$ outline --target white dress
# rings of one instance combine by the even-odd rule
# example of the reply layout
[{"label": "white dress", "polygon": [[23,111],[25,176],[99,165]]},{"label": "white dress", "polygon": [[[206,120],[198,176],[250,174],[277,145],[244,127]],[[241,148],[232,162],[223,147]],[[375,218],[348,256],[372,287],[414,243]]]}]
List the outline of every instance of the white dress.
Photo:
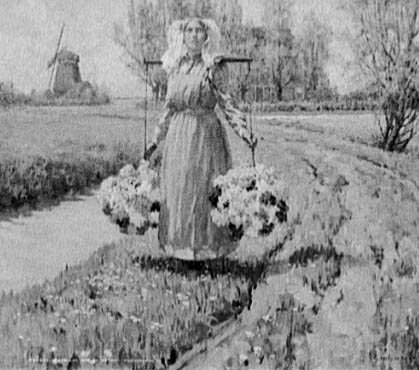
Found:
[{"label": "white dress", "polygon": [[232,158],[225,127],[215,112],[217,103],[224,117],[238,135],[248,141],[249,133],[246,128],[245,116],[234,105],[231,98],[225,91],[225,85],[228,80],[227,69],[216,63],[206,66],[201,56],[194,57],[184,56],[178,68],[168,76],[168,88],[165,105],[165,110],[156,129],[153,142],[158,143],[165,138],[160,173],[160,191],[161,199],[158,234],[160,247],[169,255],[185,260],[200,260],[217,258],[230,253],[237,247],[237,242],[232,242],[228,228],[219,227],[213,223],[210,214],[212,206],[209,199],[214,180],[218,175],[226,173],[232,166]]}]

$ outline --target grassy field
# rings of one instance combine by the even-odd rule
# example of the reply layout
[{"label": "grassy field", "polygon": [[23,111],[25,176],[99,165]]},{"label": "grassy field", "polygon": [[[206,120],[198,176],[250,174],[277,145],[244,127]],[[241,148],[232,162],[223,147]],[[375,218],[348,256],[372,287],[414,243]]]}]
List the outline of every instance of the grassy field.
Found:
[{"label": "grassy field", "polygon": [[[136,105],[136,100],[118,100],[108,105],[87,107],[14,107],[0,111],[0,121],[2,136],[0,140],[0,147],[2,155],[6,152],[45,155],[49,157],[69,152],[74,153],[80,150],[99,150],[104,147],[108,148],[119,143],[129,141],[137,144],[142,150],[143,124],[143,112]],[[149,112],[151,123],[155,118],[156,112]]]},{"label": "grassy field", "polygon": [[[140,160],[143,147],[141,140],[143,136],[141,117],[133,101],[126,102],[122,101],[108,106],[78,107],[15,107],[0,111],[0,128],[2,135],[0,142],[0,190],[2,194],[0,201],[0,213],[7,214],[29,204],[31,208],[60,198],[70,192],[80,192],[85,188],[99,183],[108,176],[115,173],[126,163],[136,163]],[[149,119],[153,122],[153,111]]]},{"label": "grassy field", "polygon": [[[98,251],[88,262],[63,273],[55,281],[11,297],[4,295],[0,303],[0,330],[7,350],[0,361],[4,365],[20,367],[43,348],[44,360],[52,346],[63,356],[70,356],[73,351],[103,358],[110,354],[115,358],[136,359],[152,358],[162,367],[173,359],[203,340],[210,340],[211,325],[224,321],[211,321],[217,312],[224,312],[224,318],[234,318],[240,311],[239,330],[218,346],[218,351],[195,359],[220,368],[303,369],[371,369],[375,368],[416,369],[419,363],[417,348],[419,341],[419,275],[416,267],[419,262],[419,184],[418,141],[416,137],[408,154],[386,153],[369,145],[376,130],[372,114],[272,114],[255,118],[255,133],[261,139],[256,154],[257,161],[275,168],[288,193],[289,212],[287,225],[270,238],[246,240],[230,258],[239,261],[236,265],[238,274],[215,273],[220,265],[207,268],[208,276],[197,276],[189,265],[186,271],[163,256],[149,257],[156,243],[149,239],[127,239]],[[141,118],[134,104],[126,102],[115,106],[7,112],[9,143],[26,146],[27,152],[53,156],[63,150],[73,153],[91,145],[108,147],[128,139],[136,144],[142,143]],[[265,279],[258,280],[256,288],[249,291],[249,273],[243,274],[242,266],[262,256]],[[234,164],[250,163],[250,152],[229,129]],[[152,338],[143,335],[144,327],[153,324]],[[194,324],[187,328],[178,323],[186,321],[184,315]],[[180,337],[173,337],[167,333],[176,327]],[[188,369],[198,368],[192,361]],[[26,153],[15,148],[13,153]]]}]

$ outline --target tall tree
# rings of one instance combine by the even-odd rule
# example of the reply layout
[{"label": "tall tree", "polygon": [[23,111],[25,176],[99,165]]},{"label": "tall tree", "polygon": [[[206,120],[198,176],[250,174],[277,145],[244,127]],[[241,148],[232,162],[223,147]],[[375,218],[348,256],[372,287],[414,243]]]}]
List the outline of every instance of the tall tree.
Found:
[{"label": "tall tree", "polygon": [[264,63],[271,71],[272,80],[276,89],[276,96],[278,100],[282,100],[283,89],[296,80],[297,72],[295,60],[296,56],[294,48],[294,38],[291,31],[290,24],[291,17],[290,12],[291,1],[287,0],[263,0],[263,13],[264,27],[266,31],[266,45],[263,57]]},{"label": "tall tree", "polygon": [[303,57],[303,64],[301,67],[302,79],[307,94],[312,97],[316,97],[324,93],[324,91],[329,89],[329,83],[325,69],[326,64],[329,57],[329,53],[328,46],[330,41],[331,29],[324,24],[320,22],[316,14],[312,10],[304,17],[297,42],[297,47],[298,51]]},{"label": "tall tree", "polygon": [[410,141],[417,132],[419,125],[418,111],[419,107],[419,77],[417,37],[419,33],[419,0],[355,0],[349,4],[345,3],[352,15],[356,31],[352,41],[353,49],[360,66],[366,77],[370,78],[378,86],[382,100],[382,108],[384,115],[384,122],[378,121],[381,135],[379,144],[386,150],[393,151],[404,151]]},{"label": "tall tree", "polygon": [[[240,0],[212,0],[213,8],[213,17],[219,26],[221,33],[222,50],[228,54],[235,55],[248,56],[254,58],[253,48],[254,46],[252,42],[250,33],[251,27],[243,24],[243,13]],[[245,78],[248,72],[239,64],[229,64],[230,78],[230,92],[242,101],[245,100],[249,85],[248,81]]]}]

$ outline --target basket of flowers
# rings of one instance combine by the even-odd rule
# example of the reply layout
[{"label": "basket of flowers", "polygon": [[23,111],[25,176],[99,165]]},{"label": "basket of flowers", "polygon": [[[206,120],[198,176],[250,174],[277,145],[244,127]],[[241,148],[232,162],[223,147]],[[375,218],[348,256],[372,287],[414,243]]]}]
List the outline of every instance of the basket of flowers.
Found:
[{"label": "basket of flowers", "polygon": [[274,170],[261,164],[256,164],[255,151],[258,140],[253,134],[252,103],[249,99],[249,117],[246,121],[249,137],[246,141],[250,143],[252,166],[241,166],[231,169],[224,175],[219,176],[214,180],[209,199],[212,205],[211,218],[216,225],[229,228],[232,241],[238,241],[245,235],[252,237],[269,235],[278,225],[287,222],[288,206],[285,201],[285,186],[275,174]]},{"label": "basket of flowers", "polygon": [[210,201],[213,207],[211,214],[213,222],[219,226],[228,227],[233,240],[238,240],[245,235],[252,237],[269,235],[273,231],[275,227],[287,221],[287,217],[288,207],[284,199],[284,186],[275,175],[273,169],[265,167],[263,164],[258,164],[252,167],[241,166],[232,169],[222,176],[217,177],[214,181],[214,186],[210,196]]},{"label": "basket of flowers", "polygon": [[158,182],[158,173],[150,167],[149,161],[142,160],[138,168],[131,165],[127,165],[121,169],[118,175],[109,177],[102,182],[98,195],[99,202],[103,211],[110,219],[114,223],[118,225],[122,233],[129,233],[144,234],[148,229],[157,227],[160,208]]}]

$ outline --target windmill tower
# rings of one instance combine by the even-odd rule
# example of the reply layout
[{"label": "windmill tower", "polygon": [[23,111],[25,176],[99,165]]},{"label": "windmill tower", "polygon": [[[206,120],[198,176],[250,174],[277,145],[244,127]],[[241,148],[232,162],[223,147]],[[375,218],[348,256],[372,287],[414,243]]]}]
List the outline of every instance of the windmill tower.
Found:
[{"label": "windmill tower", "polygon": [[50,79],[49,80],[48,89],[56,95],[62,95],[79,83],[82,82],[79,67],[79,56],[75,53],[63,48],[60,51],[60,46],[65,25],[63,24],[58,41],[57,47],[55,53],[48,63],[47,69],[51,69]]}]

